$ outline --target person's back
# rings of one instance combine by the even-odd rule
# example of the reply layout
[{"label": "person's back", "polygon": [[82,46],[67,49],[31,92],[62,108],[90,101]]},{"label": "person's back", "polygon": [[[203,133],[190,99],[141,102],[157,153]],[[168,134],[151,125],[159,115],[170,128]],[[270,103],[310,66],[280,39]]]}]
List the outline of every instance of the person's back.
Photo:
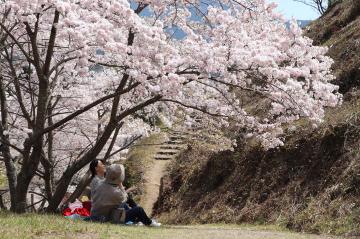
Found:
[{"label": "person's back", "polygon": [[105,180],[101,180],[96,187],[93,193],[92,198],[92,202],[91,215],[97,217],[104,217],[108,218],[112,210],[118,207],[122,203],[123,203],[127,200],[127,196],[126,192],[118,187],[119,183],[121,183],[121,179],[125,176],[119,177],[119,175],[124,175],[123,168],[119,166],[118,167],[114,166],[109,171],[107,175]]},{"label": "person's back", "polygon": [[159,227],[161,224],[149,218],[142,207],[136,206],[130,209],[131,208],[126,209],[122,204],[126,203],[127,198],[127,194],[122,184],[124,180],[125,176],[125,170],[123,165],[112,165],[107,168],[106,173],[105,180],[100,182],[96,188],[94,192],[92,200],[93,201],[90,220],[103,222],[107,221],[111,221],[115,223],[141,222],[146,225],[155,227]]}]

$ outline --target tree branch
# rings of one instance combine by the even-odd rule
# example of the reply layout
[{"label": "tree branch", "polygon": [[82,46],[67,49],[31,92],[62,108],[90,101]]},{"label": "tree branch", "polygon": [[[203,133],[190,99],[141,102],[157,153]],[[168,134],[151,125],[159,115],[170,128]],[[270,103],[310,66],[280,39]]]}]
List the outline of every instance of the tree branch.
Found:
[{"label": "tree branch", "polygon": [[109,159],[109,156],[116,141],[118,134],[120,130],[123,125],[123,122],[121,122],[116,128],[112,139],[108,149],[104,157],[104,159],[105,161],[108,157]]},{"label": "tree branch", "polygon": [[136,141],[142,137],[142,135],[140,135],[136,137],[128,143],[119,149],[113,152],[103,159],[105,160],[124,150],[128,148]]},{"label": "tree branch", "polygon": [[139,110],[144,108],[149,105],[154,104],[156,102],[160,101],[162,97],[161,95],[157,95],[152,98],[145,101],[146,102],[141,103],[136,106],[126,110],[116,117],[116,122],[119,122],[126,117],[134,113]]},{"label": "tree branch", "polygon": [[51,61],[53,57],[55,42],[57,31],[56,26],[59,20],[59,17],[60,13],[56,10],[55,9],[54,19],[52,25],[47,51],[45,61],[43,68],[43,74],[48,78],[49,78],[49,74]]},{"label": "tree branch", "polygon": [[34,63],[34,61],[27,53],[20,43],[14,36],[7,28],[4,24],[0,22],[0,27],[5,31],[8,36],[10,36],[10,37],[19,48],[22,53],[29,62]]},{"label": "tree branch", "polygon": [[42,134],[44,134],[59,127],[60,126],[71,120],[85,112],[107,100],[119,95],[124,94],[130,91],[140,84],[141,83],[134,83],[133,85],[123,90],[109,95],[101,98],[95,101],[79,110],[71,114],[63,119],[44,129],[41,133]]}]

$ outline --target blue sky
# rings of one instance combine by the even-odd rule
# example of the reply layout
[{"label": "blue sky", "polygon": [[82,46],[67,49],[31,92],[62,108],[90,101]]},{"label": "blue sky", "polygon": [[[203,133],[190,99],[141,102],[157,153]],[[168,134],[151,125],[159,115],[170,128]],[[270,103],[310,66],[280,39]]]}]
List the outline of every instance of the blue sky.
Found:
[{"label": "blue sky", "polygon": [[286,19],[290,19],[293,17],[298,20],[311,20],[315,19],[319,17],[319,14],[312,8],[301,3],[293,1],[294,0],[267,0],[270,2],[274,2],[278,4],[278,11],[284,15]]},{"label": "blue sky", "polygon": [[[292,16],[293,17],[298,20],[313,20],[319,17],[319,16],[318,12],[314,9],[304,4],[291,0],[266,0],[269,2],[274,2],[278,4],[278,11],[284,15],[287,20],[292,19]],[[133,7],[136,5],[132,0],[131,3]],[[142,15],[147,15],[150,13],[147,11]]]}]

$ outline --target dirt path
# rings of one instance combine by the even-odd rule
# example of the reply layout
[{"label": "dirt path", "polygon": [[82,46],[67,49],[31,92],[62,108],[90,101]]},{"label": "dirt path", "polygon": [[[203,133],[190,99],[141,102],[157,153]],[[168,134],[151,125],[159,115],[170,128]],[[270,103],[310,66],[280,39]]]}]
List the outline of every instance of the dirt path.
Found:
[{"label": "dirt path", "polygon": [[316,235],[296,233],[284,231],[278,231],[274,228],[259,226],[231,225],[203,225],[181,226],[169,226],[165,225],[159,228],[151,228],[144,226],[129,226],[115,225],[107,223],[93,223],[81,221],[71,221],[59,215],[33,214],[15,214],[0,212],[0,239],[27,238],[42,238],[47,239],[52,238],[95,239],[99,238],[117,239],[121,238],[132,239],[224,239],[331,239],[339,239],[342,237],[334,237],[323,235]]},{"label": "dirt path", "polygon": [[235,226],[234,227],[228,226],[221,226],[203,225],[201,226],[198,225],[194,226],[165,226],[164,233],[161,233],[161,236],[157,235],[156,237],[148,237],[151,238],[162,238],[185,239],[219,239],[217,238],[226,239],[340,239],[340,237],[336,237],[324,235],[319,235],[305,234],[289,232],[281,232],[268,230],[264,230],[250,227],[249,228],[245,227],[240,228]]},{"label": "dirt path", "polygon": [[[129,239],[133,238],[140,239],[166,239],[170,238],[175,239],[244,239],[341,239],[345,237],[339,237],[324,235],[303,234],[301,233],[277,231],[269,230],[252,226],[248,227],[244,226],[219,225],[221,226],[209,225],[179,226],[164,225],[160,228],[134,227],[123,227],[122,231],[124,234],[124,229],[129,230],[129,236],[125,233]],[[146,212],[151,215],[153,206],[157,199],[159,194],[160,180],[164,173],[167,166],[170,162],[169,160],[154,160],[154,162],[145,175],[146,182],[145,185],[145,195],[142,197],[141,204]],[[114,235],[110,234],[108,238],[118,238],[118,234]],[[352,239],[355,237],[350,237],[346,239]]]},{"label": "dirt path", "polygon": [[146,182],[144,187],[144,191],[145,191],[143,198],[142,196],[141,204],[144,209],[148,215],[151,215],[153,206],[154,204],[157,200],[159,194],[160,182],[161,178],[164,174],[166,168],[170,161],[166,160],[154,160],[153,164],[152,164],[148,170],[146,170],[145,175],[144,177]]}]

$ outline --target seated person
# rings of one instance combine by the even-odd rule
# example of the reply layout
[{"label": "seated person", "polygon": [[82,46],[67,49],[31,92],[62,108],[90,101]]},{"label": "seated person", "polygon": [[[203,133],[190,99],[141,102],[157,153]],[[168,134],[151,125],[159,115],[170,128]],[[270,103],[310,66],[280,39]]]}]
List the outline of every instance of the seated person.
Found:
[{"label": "seated person", "polygon": [[[112,165],[107,168],[106,173],[105,180],[101,181],[97,187],[96,187],[92,196],[91,220],[100,221],[110,221],[110,216],[113,210],[117,208],[121,205],[127,201],[128,196],[122,184],[125,178],[125,170],[123,165],[115,164],[117,165]],[[155,227],[159,227],[161,224],[155,221],[150,219],[145,212],[142,207],[136,206],[132,208],[125,208],[125,223],[130,222],[141,222],[146,225]]]},{"label": "seated person", "polygon": [[[91,199],[91,196],[94,192],[96,187],[98,186],[100,182],[104,180],[105,176],[106,170],[105,164],[100,160],[93,160],[90,164],[89,169],[91,173],[90,193],[91,194],[87,196]],[[132,199],[132,198],[128,193],[128,198],[126,202],[123,205],[124,208],[129,209],[130,206],[132,208],[137,206],[136,202]],[[135,187],[131,187],[126,190],[127,193],[131,192],[136,189]],[[120,186],[123,187],[122,183]]]},{"label": "seated person", "polygon": [[106,169],[104,163],[100,160],[93,160],[90,164],[89,168],[91,173],[91,184],[90,182],[91,194],[92,194],[95,189],[99,184],[100,182],[104,180],[105,176]]}]

